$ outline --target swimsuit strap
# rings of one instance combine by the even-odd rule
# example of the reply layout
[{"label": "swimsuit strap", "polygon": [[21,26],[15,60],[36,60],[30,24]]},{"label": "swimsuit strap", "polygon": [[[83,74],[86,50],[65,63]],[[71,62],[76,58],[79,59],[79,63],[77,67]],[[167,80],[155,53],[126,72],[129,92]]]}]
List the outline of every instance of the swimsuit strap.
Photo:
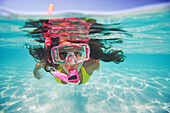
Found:
[{"label": "swimsuit strap", "polygon": [[61,65],[59,65],[58,70],[60,73],[62,70],[62,69]]},{"label": "swimsuit strap", "polygon": [[85,84],[90,78],[89,74],[88,74],[83,66],[81,68],[83,79],[82,84]]},{"label": "swimsuit strap", "polygon": [[[63,84],[61,80],[58,78],[54,76],[54,78],[58,83]],[[59,65],[58,70],[60,73],[62,70],[62,69],[61,65]]]}]

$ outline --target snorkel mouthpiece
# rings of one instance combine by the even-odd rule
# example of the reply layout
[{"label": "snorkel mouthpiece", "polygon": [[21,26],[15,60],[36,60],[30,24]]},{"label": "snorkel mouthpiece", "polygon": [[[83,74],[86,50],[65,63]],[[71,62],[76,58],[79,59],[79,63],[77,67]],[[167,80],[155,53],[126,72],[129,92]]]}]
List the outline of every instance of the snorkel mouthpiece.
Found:
[{"label": "snorkel mouthpiece", "polygon": [[68,81],[68,76],[67,75],[56,70],[53,74],[54,76],[67,83]]},{"label": "snorkel mouthpiece", "polygon": [[54,76],[67,83],[67,82],[76,83],[79,81],[79,78],[77,70],[73,69],[74,70],[70,70],[70,76],[67,76],[67,75],[56,70],[53,74]]},{"label": "snorkel mouthpiece", "polygon": [[75,83],[77,83],[79,80],[79,78],[77,70],[73,69],[75,70],[70,70],[70,75],[68,79],[68,82]]}]

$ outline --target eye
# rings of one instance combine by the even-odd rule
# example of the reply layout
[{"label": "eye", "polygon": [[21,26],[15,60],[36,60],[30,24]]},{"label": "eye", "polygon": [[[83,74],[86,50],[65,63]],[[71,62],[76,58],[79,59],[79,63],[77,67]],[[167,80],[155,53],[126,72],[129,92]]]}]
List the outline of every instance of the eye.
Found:
[{"label": "eye", "polygon": [[67,56],[67,52],[60,52],[59,55],[61,60],[65,60],[66,56]]},{"label": "eye", "polygon": [[75,52],[73,53],[77,56],[81,56],[83,54],[80,52]]}]

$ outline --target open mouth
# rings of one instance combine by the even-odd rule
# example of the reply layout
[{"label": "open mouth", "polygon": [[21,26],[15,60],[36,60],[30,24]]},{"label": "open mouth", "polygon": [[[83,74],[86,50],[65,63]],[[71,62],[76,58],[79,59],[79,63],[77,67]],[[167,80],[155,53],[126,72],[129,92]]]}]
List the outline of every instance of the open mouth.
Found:
[{"label": "open mouth", "polygon": [[73,83],[77,83],[79,80],[77,77],[77,75],[74,75],[69,78],[68,79],[69,82]]},{"label": "open mouth", "polygon": [[69,82],[73,83],[77,83],[79,81],[78,74],[76,69],[71,68],[70,70],[69,68],[70,77],[68,79]]},{"label": "open mouth", "polygon": [[78,78],[76,77],[78,76],[74,75],[69,78],[67,79],[70,80],[74,80]]}]

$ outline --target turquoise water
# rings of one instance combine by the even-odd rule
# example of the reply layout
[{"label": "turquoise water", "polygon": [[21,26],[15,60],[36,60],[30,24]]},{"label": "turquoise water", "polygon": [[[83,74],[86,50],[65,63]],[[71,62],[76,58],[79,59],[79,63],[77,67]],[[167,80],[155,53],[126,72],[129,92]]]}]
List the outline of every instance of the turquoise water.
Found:
[{"label": "turquoise water", "polygon": [[126,60],[122,63],[119,64],[102,62],[99,70],[94,72],[87,84],[78,86],[73,84],[63,85],[56,83],[51,75],[42,70],[44,76],[42,79],[38,80],[34,78],[32,72],[36,63],[29,54],[27,49],[23,48],[22,47],[24,43],[33,43],[33,40],[25,36],[26,33],[23,32],[21,28],[28,19],[47,18],[42,16],[24,16],[11,14],[7,16],[1,15],[0,20],[0,88],[0,111],[5,112],[19,112],[44,113],[48,112],[51,113],[55,112],[60,113],[62,112],[67,113],[92,113],[96,112],[101,113],[118,113],[122,112],[133,113],[139,112],[146,113],[168,113],[170,110],[170,54],[170,6],[166,7],[153,8],[152,10],[141,10],[131,12],[106,15],[70,14],[59,14],[54,16],[59,17],[69,17],[74,16],[95,18],[99,23],[108,24],[112,24],[112,27],[116,28],[120,28],[126,31],[126,33],[118,32],[120,31],[115,32],[110,36],[102,36],[99,34],[95,36],[90,36],[93,38],[107,39],[111,37],[116,38],[121,38],[124,42],[121,44],[115,44],[111,46],[115,49],[122,49],[126,56]]}]

